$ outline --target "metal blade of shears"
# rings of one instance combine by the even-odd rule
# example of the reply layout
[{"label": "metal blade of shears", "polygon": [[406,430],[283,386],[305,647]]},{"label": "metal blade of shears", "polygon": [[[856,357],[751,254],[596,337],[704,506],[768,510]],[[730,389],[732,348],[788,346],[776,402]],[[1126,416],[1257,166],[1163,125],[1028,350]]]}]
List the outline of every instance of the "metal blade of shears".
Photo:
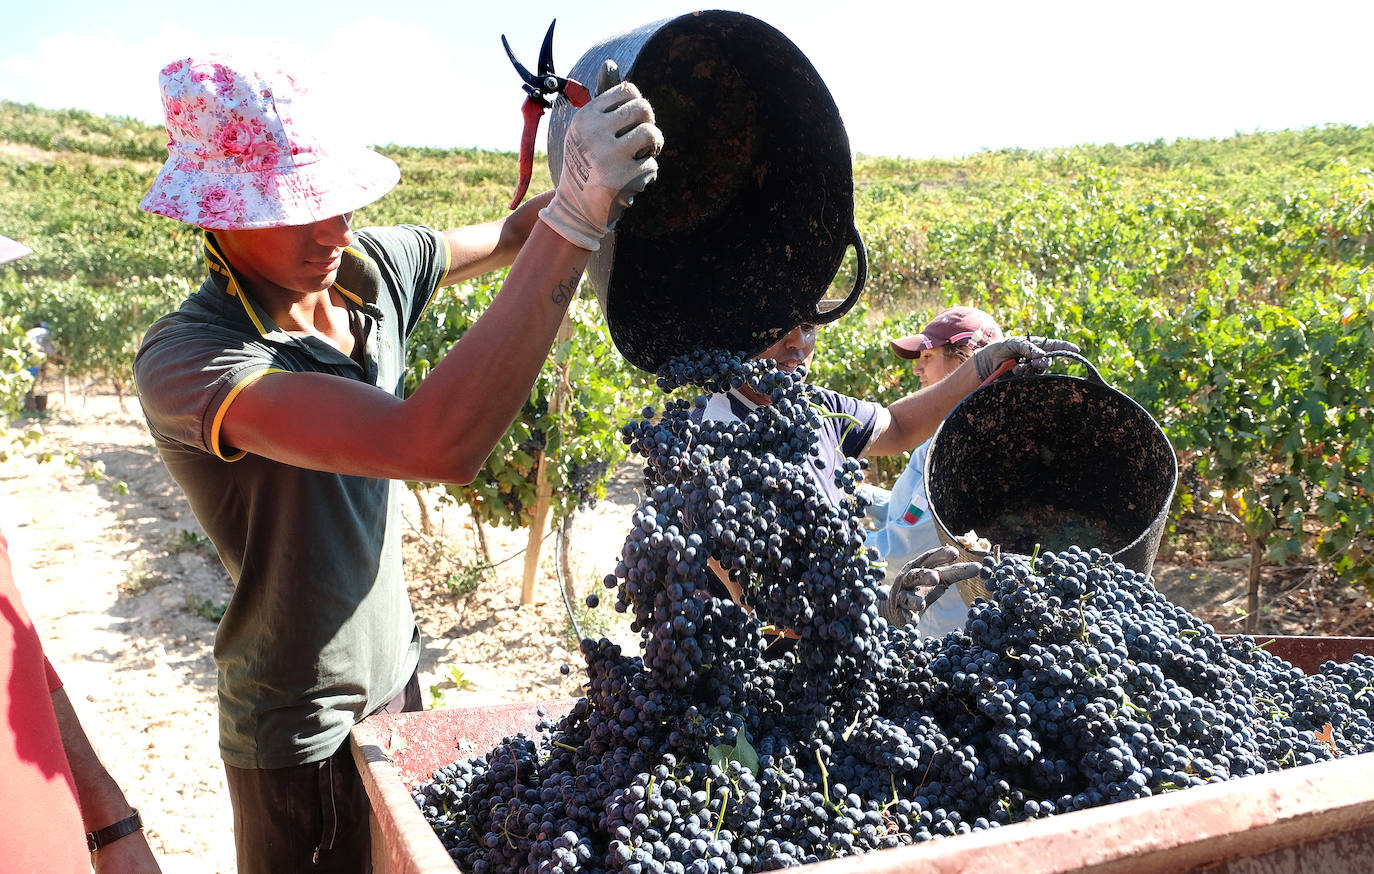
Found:
[{"label": "metal blade of shears", "polygon": [[501,37],[502,44],[510,61],[522,79],[524,90],[533,97],[533,92],[537,90],[536,83],[540,81],[526,68],[520,63],[514,54],[504,34]]},{"label": "metal blade of shears", "polygon": [[524,123],[521,140],[519,160],[519,177],[515,194],[509,206],[513,210],[517,208],[527,192],[532,175],[534,148],[539,122],[545,110],[552,106],[552,97],[560,93],[575,107],[580,108],[590,100],[590,93],[581,83],[557,76],[554,72],[552,53],[553,36],[556,23],[556,18],[546,32],[539,54],[537,74],[533,74],[517,60],[504,34],[501,38],[506,54],[522,80],[527,99],[522,108]]},{"label": "metal blade of shears", "polygon": [[551,23],[542,42],[538,63],[538,72],[541,77],[552,76],[554,72],[554,67],[552,53],[553,37],[556,24],[556,18]]}]

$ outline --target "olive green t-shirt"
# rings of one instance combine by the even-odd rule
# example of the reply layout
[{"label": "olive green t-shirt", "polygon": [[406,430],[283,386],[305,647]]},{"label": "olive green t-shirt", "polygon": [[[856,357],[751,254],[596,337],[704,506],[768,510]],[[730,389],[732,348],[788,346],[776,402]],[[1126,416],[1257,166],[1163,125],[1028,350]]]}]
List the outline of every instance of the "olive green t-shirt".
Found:
[{"label": "olive green t-shirt", "polygon": [[404,485],[392,480],[340,475],[295,467],[236,450],[222,442],[218,426],[239,390],[255,379],[279,371],[324,373],[371,384],[400,397],[404,390],[405,345],[447,269],[448,248],[439,233],[416,225],[362,230],[344,256],[335,287],[348,300],[363,353],[362,365],[316,338],[287,335],[239,285],[211,235],[205,240],[209,279],[173,313],[163,317],[147,332],[134,366],[139,397],[161,456],[217,550],[236,587],[216,633],[221,753],[227,763],[238,768],[277,768],[323,760],[345,742],[352,724],[400,693],[418,664],[419,638],[402,573],[399,501]]}]

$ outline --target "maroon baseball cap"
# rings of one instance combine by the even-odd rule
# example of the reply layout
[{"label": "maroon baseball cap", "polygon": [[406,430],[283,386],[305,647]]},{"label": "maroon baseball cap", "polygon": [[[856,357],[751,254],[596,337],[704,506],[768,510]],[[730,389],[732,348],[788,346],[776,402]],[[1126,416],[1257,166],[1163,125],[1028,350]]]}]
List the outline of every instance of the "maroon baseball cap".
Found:
[{"label": "maroon baseball cap", "polygon": [[945,345],[967,344],[977,348],[1002,339],[1003,335],[995,320],[985,312],[972,307],[960,306],[944,310],[925,326],[920,334],[891,340],[890,345],[895,353],[904,359],[917,359],[923,349],[930,349]]}]

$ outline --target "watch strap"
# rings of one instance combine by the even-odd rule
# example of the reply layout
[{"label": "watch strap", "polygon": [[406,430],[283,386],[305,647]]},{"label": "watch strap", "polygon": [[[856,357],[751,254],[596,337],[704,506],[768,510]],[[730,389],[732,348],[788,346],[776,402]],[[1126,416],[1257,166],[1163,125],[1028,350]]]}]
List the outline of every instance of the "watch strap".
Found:
[{"label": "watch strap", "polygon": [[89,851],[93,852],[122,838],[141,830],[143,826],[138,810],[133,808],[131,815],[110,825],[93,832],[87,832],[86,837]]}]

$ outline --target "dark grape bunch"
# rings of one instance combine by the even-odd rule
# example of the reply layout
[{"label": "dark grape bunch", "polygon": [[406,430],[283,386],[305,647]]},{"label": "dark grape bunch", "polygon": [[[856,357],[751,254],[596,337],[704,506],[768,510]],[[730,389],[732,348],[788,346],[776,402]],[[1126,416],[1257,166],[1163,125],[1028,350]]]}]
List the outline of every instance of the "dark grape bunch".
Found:
[{"label": "dark grape bunch", "polygon": [[565,489],[577,498],[577,509],[584,511],[594,508],[597,502],[596,489],[604,477],[609,465],[603,458],[572,465],[567,472]]},{"label": "dark grape bunch", "polygon": [[[484,756],[449,764],[416,790],[415,799],[459,867],[472,874],[576,872],[643,874],[746,874],[881,849],[1374,749],[1374,659],[1359,658],[1309,677],[1242,637],[1227,640],[1159,595],[1145,576],[1125,569],[1094,549],[985,560],[982,579],[990,595],[972,606],[966,630],[930,640],[880,619],[881,570],[867,564],[853,495],[863,465],[815,456],[817,416],[802,378],[725,352],[703,351],[668,362],[658,375],[665,392],[689,385],[713,391],[749,383],[773,399],[741,423],[700,422],[703,400],[673,399],[623,428],[624,439],[644,458],[646,499],[633,515],[620,560],[605,581],[641,639],[633,656],[606,640],[582,640],[587,692],[564,718],[542,723],[537,738],[509,737]],[[741,589],[743,606],[713,593],[712,563]],[[817,487],[818,470],[834,477],[850,498],[834,507]]]}]

